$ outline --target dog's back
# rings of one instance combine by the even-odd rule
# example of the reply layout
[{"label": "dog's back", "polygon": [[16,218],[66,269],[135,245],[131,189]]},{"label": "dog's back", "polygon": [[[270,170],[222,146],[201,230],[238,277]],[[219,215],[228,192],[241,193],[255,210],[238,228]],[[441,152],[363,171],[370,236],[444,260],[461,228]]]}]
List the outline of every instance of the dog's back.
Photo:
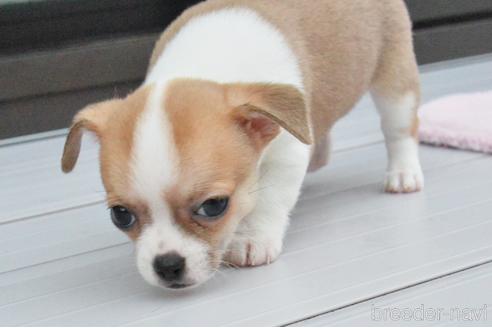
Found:
[{"label": "dog's back", "polygon": [[[187,10],[164,32],[157,44],[150,62],[151,69],[167,44],[189,20],[197,16],[228,8],[248,8],[253,10],[280,30],[297,56],[303,76],[306,98],[311,114],[315,139],[322,139],[338,119],[350,110],[378,77],[379,69],[390,70],[383,64],[397,54],[401,61],[411,70],[415,68],[411,32],[411,23],[404,2],[400,0],[312,0],[308,1],[288,0],[209,0]],[[416,84],[406,81],[401,84]]]}]

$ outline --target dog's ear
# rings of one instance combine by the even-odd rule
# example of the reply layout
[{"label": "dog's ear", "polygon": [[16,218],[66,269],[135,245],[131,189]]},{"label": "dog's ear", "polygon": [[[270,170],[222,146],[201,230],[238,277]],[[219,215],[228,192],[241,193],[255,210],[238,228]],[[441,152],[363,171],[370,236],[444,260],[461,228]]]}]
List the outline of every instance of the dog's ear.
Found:
[{"label": "dog's ear", "polygon": [[308,111],[303,95],[298,89],[290,85],[280,84],[269,84],[259,83],[247,84],[240,83],[226,85],[226,93],[228,102],[234,107],[232,114],[237,121],[246,131],[258,147],[262,148],[278,135],[281,127],[286,130],[302,142],[306,144],[312,144],[312,138],[309,124]]},{"label": "dog's ear", "polygon": [[120,100],[111,100],[102,102],[87,106],[76,114],[65,142],[61,163],[63,172],[67,173],[73,170],[78,158],[81,146],[82,137],[84,130],[92,132],[100,139],[106,123],[111,114],[115,111],[119,104]]}]

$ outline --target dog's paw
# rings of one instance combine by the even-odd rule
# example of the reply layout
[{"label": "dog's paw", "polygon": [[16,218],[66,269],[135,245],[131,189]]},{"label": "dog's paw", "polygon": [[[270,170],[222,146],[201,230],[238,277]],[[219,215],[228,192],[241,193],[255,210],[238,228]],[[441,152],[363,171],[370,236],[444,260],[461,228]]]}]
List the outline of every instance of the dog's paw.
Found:
[{"label": "dog's paw", "polygon": [[232,240],[224,257],[225,263],[234,266],[245,267],[267,265],[271,263],[277,259],[282,249],[282,238],[260,237],[249,238],[241,237],[237,237]]},{"label": "dog's paw", "polygon": [[391,170],[386,173],[384,185],[385,191],[389,193],[407,193],[416,192],[422,190],[424,186],[424,178],[422,170],[419,165],[418,166],[396,170]]}]

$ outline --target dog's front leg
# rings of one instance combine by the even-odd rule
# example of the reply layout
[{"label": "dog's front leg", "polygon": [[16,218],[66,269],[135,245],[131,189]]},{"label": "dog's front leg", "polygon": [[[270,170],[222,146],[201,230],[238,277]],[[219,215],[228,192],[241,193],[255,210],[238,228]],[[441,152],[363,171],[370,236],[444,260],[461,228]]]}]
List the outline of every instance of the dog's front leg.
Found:
[{"label": "dog's front leg", "polygon": [[248,192],[257,193],[257,203],[253,211],[241,221],[230,243],[225,256],[225,262],[236,266],[256,266],[271,263],[277,258],[282,249],[284,235],[289,222],[289,214],[297,201],[309,161],[309,147],[301,144],[285,133],[270,146],[261,163],[258,184]]},{"label": "dog's front leg", "polygon": [[289,221],[288,210],[279,208],[275,209],[269,209],[259,205],[251,214],[244,218],[234,235],[229,245],[228,250],[225,256],[225,263],[236,266],[256,266],[271,263],[276,259],[282,250],[283,238]]}]

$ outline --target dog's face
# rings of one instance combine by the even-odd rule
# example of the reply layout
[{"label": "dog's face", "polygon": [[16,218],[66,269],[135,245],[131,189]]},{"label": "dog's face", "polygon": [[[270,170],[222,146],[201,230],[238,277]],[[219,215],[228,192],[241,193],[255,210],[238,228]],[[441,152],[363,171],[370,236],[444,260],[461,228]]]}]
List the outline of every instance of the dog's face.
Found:
[{"label": "dog's face", "polygon": [[113,222],[136,243],[138,269],[149,283],[170,288],[178,288],[196,285],[208,279],[218,268],[228,244],[241,220],[254,210],[259,160],[265,148],[280,133],[280,125],[308,144],[310,137],[302,95],[293,87],[282,85],[250,84],[223,84],[194,80],[175,80],[164,85],[150,85],[142,87],[125,99],[109,101],[90,106],[77,114],[66,142],[62,163],[64,172],[71,171],[77,159],[83,129],[93,131],[100,141],[100,167]]}]

